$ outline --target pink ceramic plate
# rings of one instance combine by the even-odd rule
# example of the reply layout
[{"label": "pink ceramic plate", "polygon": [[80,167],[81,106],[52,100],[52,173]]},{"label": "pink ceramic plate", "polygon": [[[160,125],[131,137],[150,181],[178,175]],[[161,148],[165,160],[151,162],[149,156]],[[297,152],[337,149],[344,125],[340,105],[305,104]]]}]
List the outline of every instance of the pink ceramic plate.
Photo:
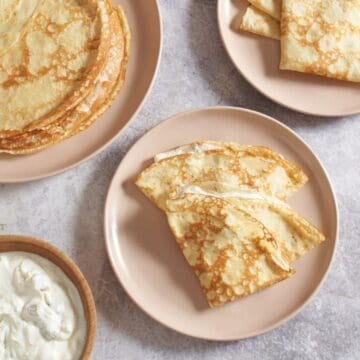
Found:
[{"label": "pink ceramic plate", "polygon": [[[338,227],[337,208],[334,193],[326,173],[319,161],[306,144],[288,128],[268,116],[244,109],[223,107],[195,111],[178,115],[160,124],[145,135],[135,144],[122,161],[114,177],[108,193],[105,211],[105,230],[107,249],[115,273],[130,297],[148,314],[163,324],[184,334],[212,340],[235,340],[257,335],[273,329],[293,317],[310,299],[322,283],[331,263],[337,239]],[[272,148],[300,164],[309,176],[309,183],[290,200],[293,207],[320,228],[327,235],[327,241],[309,253],[295,264],[297,272],[294,277],[256,294],[219,308],[209,309],[194,274],[186,262],[168,227],[164,214],[151,203],[134,185],[134,177],[151,162],[154,155],[167,149],[201,139],[232,141],[248,144],[261,144]]]},{"label": "pink ceramic plate", "polygon": [[59,173],[77,165],[95,155],[111,142],[126,126],[139,110],[145,100],[150,89],[157,71],[161,52],[162,30],[159,8],[156,0],[113,0],[113,3],[122,5],[128,18],[132,36],[129,65],[124,86],[110,109],[87,130],[71,138],[45,150],[28,156],[18,156],[0,155],[0,183],[20,182],[38,179]]},{"label": "pink ceramic plate", "polygon": [[360,85],[343,81],[334,80],[319,76],[279,70],[280,54],[280,42],[237,30],[239,22],[248,4],[247,0],[218,0],[218,22],[221,36],[226,49],[235,66],[242,74],[255,88],[274,101],[297,111],[320,116],[341,116],[360,113]]}]

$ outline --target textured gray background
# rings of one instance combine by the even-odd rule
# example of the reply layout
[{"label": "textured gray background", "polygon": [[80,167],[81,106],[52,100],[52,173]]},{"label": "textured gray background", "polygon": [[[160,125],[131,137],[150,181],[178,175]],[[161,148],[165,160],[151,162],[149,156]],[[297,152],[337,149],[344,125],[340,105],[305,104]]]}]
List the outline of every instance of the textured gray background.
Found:
[{"label": "textured gray background", "polygon": [[[295,359],[360,359],[360,179],[359,175],[360,116],[335,119],[316,118],[295,113],[273,103],[254,90],[237,72],[225,53],[219,37],[216,22],[216,0],[160,0],[164,26],[164,46],[160,71],[151,94],[143,109],[125,133],[97,157],[64,174],[46,180],[20,185],[0,185],[0,215],[1,233],[23,233],[47,239],[68,253],[77,262],[89,281],[95,296],[98,312],[98,334],[93,359],[224,359]],[[135,306],[119,285],[111,269],[105,252],[102,222],[104,201],[111,178],[126,151],[144,132],[172,114],[189,109],[219,104],[242,106],[260,111],[273,116],[292,128],[308,142],[327,168],[336,189],[342,218],[341,239],[333,268],[325,284],[317,296],[297,317],[278,329],[260,337],[239,342],[217,343],[197,340],[177,334],[156,323]]]}]

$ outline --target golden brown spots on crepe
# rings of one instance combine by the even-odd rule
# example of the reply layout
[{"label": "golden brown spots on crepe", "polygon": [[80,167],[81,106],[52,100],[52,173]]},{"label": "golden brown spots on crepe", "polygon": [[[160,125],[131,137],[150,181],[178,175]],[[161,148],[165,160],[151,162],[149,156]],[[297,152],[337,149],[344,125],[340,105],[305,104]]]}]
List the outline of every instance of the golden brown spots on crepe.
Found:
[{"label": "golden brown spots on crepe", "polygon": [[261,240],[268,242],[274,241],[272,235],[264,228],[262,224],[245,213],[235,208],[225,200],[215,198],[191,195],[186,195],[181,198],[168,201],[168,208],[167,213],[169,224],[185,257],[199,279],[200,284],[207,297],[210,306],[218,306],[255,292],[290,276],[294,272],[289,268],[285,270],[275,264],[271,259],[272,247],[264,249],[258,246]]},{"label": "golden brown spots on crepe", "polygon": [[281,27],[281,41],[282,51],[280,69],[311,73],[349,81],[360,82],[360,0],[350,0],[346,1],[334,0],[319,0],[315,1],[305,0],[283,0]]},{"label": "golden brown spots on crepe", "polygon": [[259,146],[244,146],[237,144],[205,141],[195,143],[199,146],[212,144],[219,149],[193,154],[184,154],[167,158],[152,164],[137,177],[136,184],[144,193],[162,209],[166,209],[166,199],[176,197],[183,187],[187,185],[207,181],[218,183],[220,193],[222,184],[226,184],[238,187],[245,186],[285,199],[307,181],[307,177],[297,165],[285,159],[273,150]]},{"label": "golden brown spots on crepe", "polygon": [[[36,96],[38,102],[32,101],[27,111],[31,110],[32,116],[26,117],[22,109],[13,109],[11,113],[14,118],[2,117],[4,130],[0,130],[0,152],[7,152],[17,154],[37,151],[75,134],[91,125],[104,110],[108,107],[123,84],[128,61],[130,34],[124,13],[120,7],[111,8],[109,0],[97,1],[91,0],[72,2],[49,0],[45,7],[41,7],[27,29],[27,33],[31,33],[33,27],[42,29],[43,36],[52,38],[59,48],[53,53],[49,53],[45,62],[46,66],[39,67],[35,75],[28,71],[19,76],[14,68],[13,78],[19,84],[24,83],[24,92],[31,83],[33,94],[28,98],[25,91],[22,98],[31,100],[38,89],[47,96]],[[23,65],[29,63],[31,58],[31,52],[25,42],[26,34],[22,40]],[[66,32],[70,30],[71,35],[75,32],[79,38],[74,35],[68,43]],[[21,107],[24,103],[19,95],[18,101]],[[0,80],[7,81],[3,78],[0,65]],[[102,11],[96,9],[101,3]],[[76,29],[81,31],[74,31],[74,25]]]}]

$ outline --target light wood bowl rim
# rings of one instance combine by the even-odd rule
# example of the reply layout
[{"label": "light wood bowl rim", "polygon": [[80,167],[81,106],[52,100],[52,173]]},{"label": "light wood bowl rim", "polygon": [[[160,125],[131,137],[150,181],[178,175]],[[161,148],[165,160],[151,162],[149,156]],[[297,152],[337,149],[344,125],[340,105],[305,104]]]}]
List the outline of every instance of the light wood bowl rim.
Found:
[{"label": "light wood bowl rim", "polygon": [[90,287],[84,276],[76,264],[63,252],[51,244],[39,239],[30,236],[16,235],[0,235],[0,253],[2,252],[19,251],[32,253],[44,257],[62,269],[76,287],[78,289],[84,308],[85,315],[87,322],[87,338],[81,360],[89,360],[95,342],[96,330],[96,307]]}]

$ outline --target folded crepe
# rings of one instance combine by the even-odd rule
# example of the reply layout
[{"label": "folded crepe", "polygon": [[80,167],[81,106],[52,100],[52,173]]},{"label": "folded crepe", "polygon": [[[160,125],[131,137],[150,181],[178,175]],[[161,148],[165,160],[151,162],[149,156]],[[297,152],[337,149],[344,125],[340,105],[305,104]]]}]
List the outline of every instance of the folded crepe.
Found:
[{"label": "folded crepe", "polygon": [[282,6],[281,0],[249,0],[249,4],[250,3],[255,7],[277,20],[280,21],[281,17],[281,4]]},{"label": "folded crepe", "polygon": [[170,227],[185,257],[195,273],[211,307],[222,305],[265,288],[291,276],[295,272],[289,264],[325,240],[323,234],[281,200],[287,198],[307,181],[307,177],[299,167],[272,150],[264,147],[243,145],[231,142],[199,141],[156,155],[154,162],[137,177],[136,184],[152,201],[166,213]]},{"label": "folded crepe", "polygon": [[307,181],[307,177],[299,167],[271,149],[259,146],[246,146],[237,144],[207,141],[193,143],[156,156],[154,162],[137,177],[136,184],[150,200],[151,200],[159,207],[166,210],[166,201],[170,198],[177,197],[184,187],[190,184],[195,184],[207,181],[226,183],[236,189],[249,188],[283,199],[287,198]]},{"label": "folded crepe", "polygon": [[240,29],[259,35],[267,37],[278,40],[280,39],[280,26],[279,21],[269,15],[261,10],[253,6],[248,6],[244,15],[240,23]]},{"label": "folded crepe", "polygon": [[187,261],[194,271],[205,294],[210,307],[219,306],[256,292],[291,276],[295,272],[283,256],[277,243],[269,231],[258,221],[243,211],[234,207],[228,202],[222,199],[213,197],[185,194],[180,198],[167,200],[167,216],[170,227]]},{"label": "folded crepe", "polygon": [[227,184],[211,182],[206,182],[195,186],[190,186],[184,190],[184,193],[215,197],[223,199],[230,203],[238,209],[245,212],[263,224],[274,237],[285,259],[290,263],[296,260],[321,243],[326,239],[323,234],[300,215],[293,210],[288,204],[274,197],[253,191],[240,191],[233,189]]},{"label": "folded crepe", "polygon": [[360,82],[360,0],[283,0],[282,10],[281,61],[280,68],[284,70],[291,70],[325,76],[355,82]]}]

